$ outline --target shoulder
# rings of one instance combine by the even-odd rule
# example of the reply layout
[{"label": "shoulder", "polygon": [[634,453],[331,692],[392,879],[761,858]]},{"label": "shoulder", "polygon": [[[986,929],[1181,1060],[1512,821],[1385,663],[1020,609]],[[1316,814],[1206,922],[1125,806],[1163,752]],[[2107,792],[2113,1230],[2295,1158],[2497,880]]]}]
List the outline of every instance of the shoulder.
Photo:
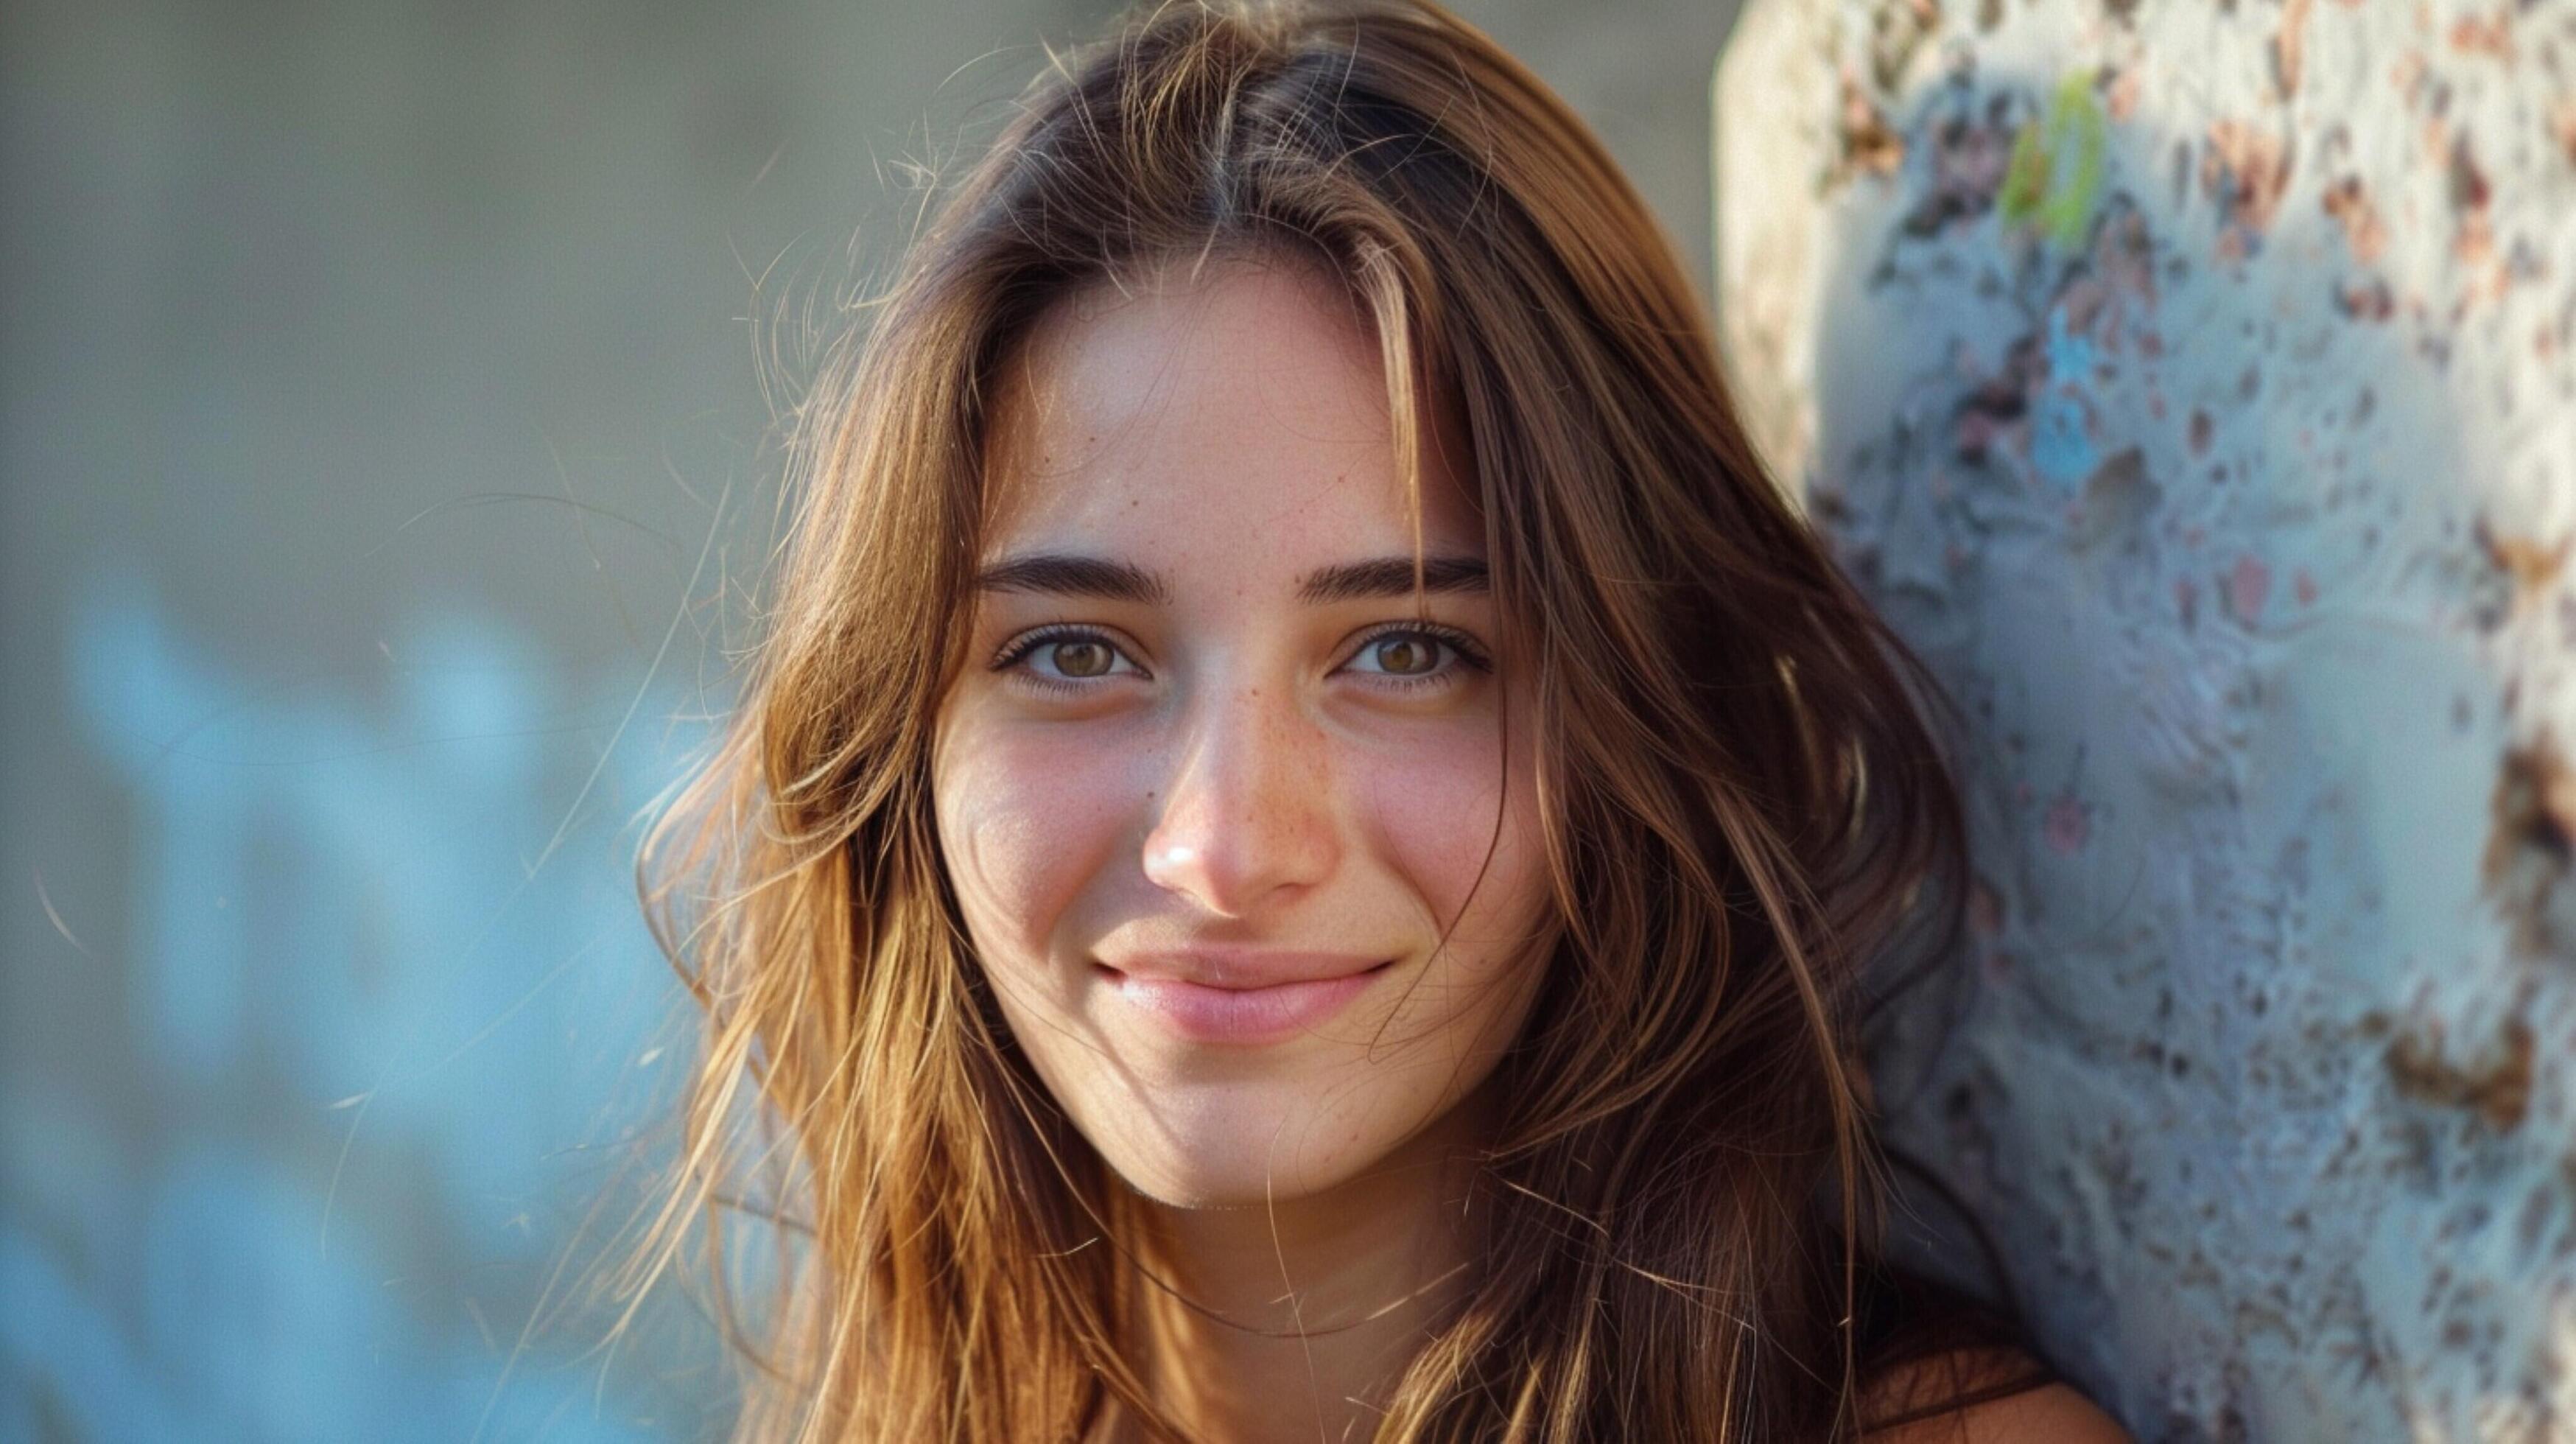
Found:
[{"label": "shoulder", "polygon": [[1883,1369],[1860,1397],[1860,1423],[1864,1444],[2128,1444],[2128,1431],[2024,1351],[2001,1345],[1978,1349],[1955,1349]]},{"label": "shoulder", "polygon": [[2048,1378],[2039,1363],[2015,1349],[1923,1359],[1885,1371],[1864,1393],[1862,1438],[1865,1444],[2130,1444],[2131,1438],[2114,1419],[2071,1386]]},{"label": "shoulder", "polygon": [[1856,1403],[1861,1444],[2129,1444],[2130,1436],[2108,1414],[2067,1383],[2027,1346],[2028,1333],[2012,1316],[1927,1276],[1890,1268],[1877,1275],[1864,1305],[1861,1382]]},{"label": "shoulder", "polygon": [[1866,1444],[2131,1444],[2131,1436],[2102,1410],[2065,1383],[2049,1383],[2023,1392],[1863,1434]]}]

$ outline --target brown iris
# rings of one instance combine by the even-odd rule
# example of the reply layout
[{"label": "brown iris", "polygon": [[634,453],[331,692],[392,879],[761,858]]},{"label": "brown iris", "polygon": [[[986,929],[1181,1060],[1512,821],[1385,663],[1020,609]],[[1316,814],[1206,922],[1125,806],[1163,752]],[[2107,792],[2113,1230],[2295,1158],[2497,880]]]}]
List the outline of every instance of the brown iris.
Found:
[{"label": "brown iris", "polygon": [[1106,675],[1112,666],[1112,651],[1101,642],[1076,640],[1054,643],[1054,653],[1057,669],[1065,676],[1086,678]]},{"label": "brown iris", "polygon": [[1390,675],[1414,675],[1430,671],[1436,662],[1436,648],[1421,638],[1401,636],[1381,640],[1373,645],[1380,667]]}]

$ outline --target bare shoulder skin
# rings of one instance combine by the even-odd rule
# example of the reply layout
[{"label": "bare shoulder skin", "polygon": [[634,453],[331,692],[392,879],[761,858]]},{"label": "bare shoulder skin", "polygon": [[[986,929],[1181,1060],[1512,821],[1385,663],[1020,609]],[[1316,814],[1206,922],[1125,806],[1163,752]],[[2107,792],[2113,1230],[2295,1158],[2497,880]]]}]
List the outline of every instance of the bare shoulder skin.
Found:
[{"label": "bare shoulder skin", "polygon": [[[2110,1416],[2073,1387],[2061,1382],[2053,1382],[1929,1417],[1916,1419],[1863,1435],[1868,1444],[2131,1444],[2131,1436]],[[1871,1392],[1876,1399],[1905,1399],[1922,1385],[1936,1365],[1917,1364],[1900,1368]]]}]

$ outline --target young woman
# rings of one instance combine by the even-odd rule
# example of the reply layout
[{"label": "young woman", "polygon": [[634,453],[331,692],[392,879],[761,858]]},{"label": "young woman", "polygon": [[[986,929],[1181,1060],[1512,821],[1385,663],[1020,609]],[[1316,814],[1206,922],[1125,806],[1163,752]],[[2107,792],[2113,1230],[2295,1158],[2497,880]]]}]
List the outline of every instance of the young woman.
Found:
[{"label": "young woman", "polygon": [[1876,1189],[1855,1036],[1864,966],[1955,916],[1960,824],[1901,655],[1746,449],[1689,288],[1639,200],[1565,106],[1482,36],[1426,3],[1218,8],[1164,3],[1038,85],[1013,130],[955,193],[865,338],[827,368],[803,417],[791,542],[737,720],[646,853],[665,941],[709,1016],[680,1195],[711,1227],[717,1264],[747,1219],[783,1240],[773,1288],[727,1319],[749,1357],[746,1436],[898,1440],[1532,1440],[2119,1439],[2117,1429],[1969,1309],[1931,1309],[1875,1260]]}]

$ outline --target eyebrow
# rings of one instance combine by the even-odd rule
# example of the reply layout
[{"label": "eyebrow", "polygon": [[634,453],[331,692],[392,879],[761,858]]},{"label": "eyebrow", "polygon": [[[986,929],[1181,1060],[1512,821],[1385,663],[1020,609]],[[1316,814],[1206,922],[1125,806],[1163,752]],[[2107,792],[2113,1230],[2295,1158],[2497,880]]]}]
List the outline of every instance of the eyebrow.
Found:
[{"label": "eyebrow", "polygon": [[[974,582],[976,590],[1045,593],[1153,605],[1169,605],[1171,590],[1158,576],[1131,563],[1069,554],[1040,553],[1007,558],[981,569]],[[1319,568],[1302,579],[1295,590],[1299,601],[1311,605],[1411,595],[1415,588],[1416,564],[1412,556],[1391,556]],[[1421,583],[1424,593],[1485,592],[1491,588],[1487,563],[1471,556],[1424,556],[1421,565]]]},{"label": "eyebrow", "polygon": [[1032,554],[1005,559],[981,569],[974,582],[975,590],[1062,594],[1150,605],[1168,604],[1171,594],[1158,577],[1130,563],[1065,554]]},{"label": "eyebrow", "polygon": [[[1296,592],[1301,601],[1317,605],[1350,600],[1409,596],[1415,591],[1416,563],[1412,556],[1395,556],[1320,568],[1301,581]],[[1461,556],[1425,556],[1421,565],[1421,589],[1426,593],[1484,592],[1490,590],[1489,570],[1484,560]]]}]

